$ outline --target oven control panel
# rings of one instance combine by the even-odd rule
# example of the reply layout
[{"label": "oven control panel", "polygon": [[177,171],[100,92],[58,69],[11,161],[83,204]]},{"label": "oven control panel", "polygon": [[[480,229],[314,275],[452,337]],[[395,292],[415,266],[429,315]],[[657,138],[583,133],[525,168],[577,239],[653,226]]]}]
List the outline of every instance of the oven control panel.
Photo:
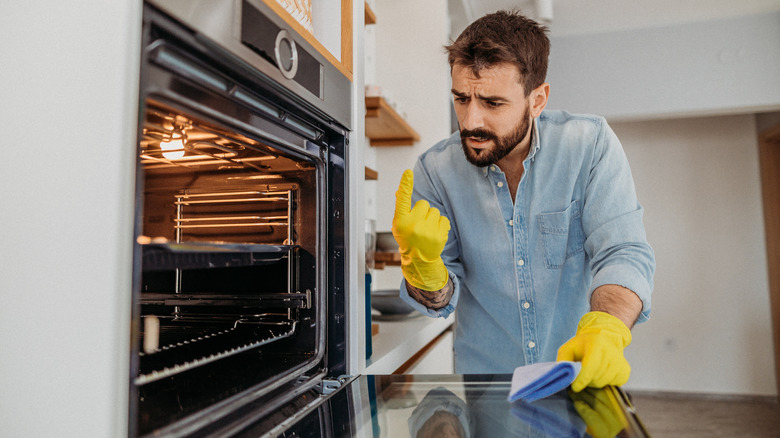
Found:
[{"label": "oven control panel", "polygon": [[297,44],[292,34],[285,29],[280,28],[276,24],[249,2],[244,1],[242,9],[241,38],[242,43],[259,55],[276,66],[284,77],[294,81],[317,97],[322,98],[322,65],[306,50]]}]

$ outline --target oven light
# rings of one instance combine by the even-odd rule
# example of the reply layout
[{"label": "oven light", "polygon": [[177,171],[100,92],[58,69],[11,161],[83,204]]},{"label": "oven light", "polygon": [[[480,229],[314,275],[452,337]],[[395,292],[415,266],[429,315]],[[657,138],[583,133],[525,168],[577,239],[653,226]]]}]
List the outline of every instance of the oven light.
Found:
[{"label": "oven light", "polygon": [[183,158],[185,154],[184,145],[182,139],[173,139],[169,141],[162,141],[160,144],[160,149],[161,147],[163,157],[169,160],[175,160]]}]

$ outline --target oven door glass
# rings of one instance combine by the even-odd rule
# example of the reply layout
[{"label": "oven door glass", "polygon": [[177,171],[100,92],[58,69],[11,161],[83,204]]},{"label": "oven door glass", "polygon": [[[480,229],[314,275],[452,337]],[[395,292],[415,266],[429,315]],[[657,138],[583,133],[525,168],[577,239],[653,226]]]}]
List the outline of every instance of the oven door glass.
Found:
[{"label": "oven door glass", "polygon": [[[640,420],[624,391],[619,388],[588,389],[576,395],[564,390],[547,398],[528,403],[520,401],[512,403],[507,401],[511,383],[511,375],[386,375],[382,376],[361,376],[329,399],[318,410],[298,419],[285,429],[286,436],[347,438],[352,437],[493,437],[573,438],[586,437],[608,438],[612,437],[645,438],[650,436]],[[259,429],[249,427],[236,436],[265,436]],[[278,436],[274,431],[268,436]]]}]

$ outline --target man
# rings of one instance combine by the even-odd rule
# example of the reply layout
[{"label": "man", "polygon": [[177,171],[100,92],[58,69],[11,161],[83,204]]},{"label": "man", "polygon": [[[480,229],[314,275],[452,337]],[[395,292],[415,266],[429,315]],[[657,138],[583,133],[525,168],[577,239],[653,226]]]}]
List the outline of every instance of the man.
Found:
[{"label": "man", "polygon": [[588,386],[622,385],[631,373],[622,351],[630,342],[633,323],[648,319],[655,261],[648,244],[629,166],[619,141],[602,117],[545,110],[551,87],[545,83],[549,45],[545,27],[517,13],[503,11],[480,18],[466,29],[448,49],[455,109],[461,130],[420,155],[413,172],[406,170],[397,193],[393,232],[402,254],[402,297],[419,311],[434,317],[446,317],[458,307],[458,321],[455,333],[455,360],[457,373],[510,373],[520,365],[557,360],[580,360],[584,367],[571,387],[577,392]]}]

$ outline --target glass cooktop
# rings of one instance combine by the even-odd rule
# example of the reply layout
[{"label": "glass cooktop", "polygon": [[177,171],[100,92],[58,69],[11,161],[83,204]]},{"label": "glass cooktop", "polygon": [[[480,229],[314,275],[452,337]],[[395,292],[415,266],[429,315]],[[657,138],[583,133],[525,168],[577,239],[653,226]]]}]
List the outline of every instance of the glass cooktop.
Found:
[{"label": "glass cooktop", "polygon": [[649,437],[625,392],[619,388],[589,389],[577,394],[564,390],[547,398],[530,403],[520,401],[511,403],[506,400],[510,389],[511,375],[389,375],[385,376],[360,376],[332,397],[315,412],[309,414],[280,436],[311,437],[420,437],[590,437],[601,438],[624,437]]}]

